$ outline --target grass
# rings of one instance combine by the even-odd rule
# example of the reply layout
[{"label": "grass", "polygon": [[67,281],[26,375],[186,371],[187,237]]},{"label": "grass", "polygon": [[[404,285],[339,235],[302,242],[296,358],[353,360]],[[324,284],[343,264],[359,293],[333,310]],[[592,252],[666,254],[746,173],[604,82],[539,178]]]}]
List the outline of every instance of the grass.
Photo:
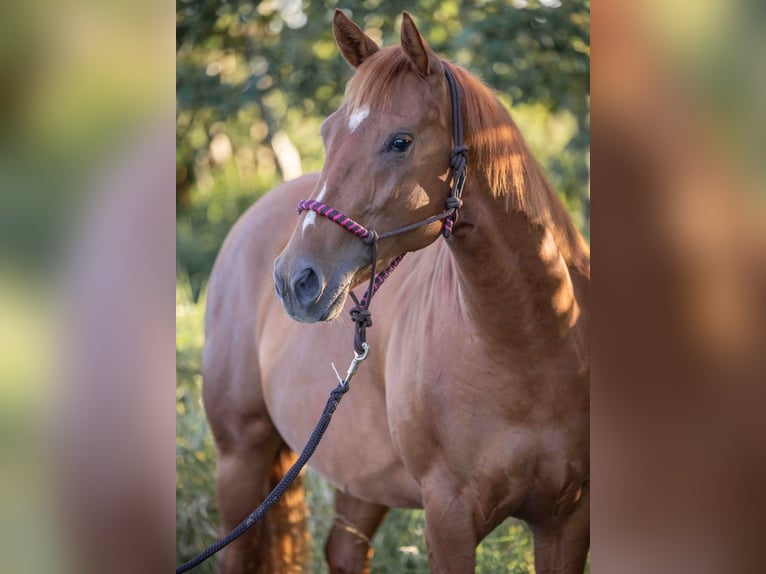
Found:
[{"label": "grass", "polygon": [[[176,494],[177,562],[186,561],[217,539],[219,520],[214,494],[215,450],[202,407],[201,394],[200,358],[203,340],[204,291],[197,302],[193,302],[192,291],[188,281],[181,278],[176,293],[176,310],[177,322],[176,463],[177,467]],[[424,512],[393,509],[373,539],[374,555],[371,569],[376,574],[424,574],[429,571],[424,536]],[[517,574],[533,572],[533,551],[530,532],[523,522],[509,519],[484,540],[477,550],[477,572],[487,574]],[[313,567],[316,574],[327,572],[323,557],[323,548],[333,517],[333,492],[328,483],[310,468],[306,474],[307,496],[310,512],[309,525],[313,542]],[[213,558],[194,571],[200,574],[214,574],[217,559]]]}]

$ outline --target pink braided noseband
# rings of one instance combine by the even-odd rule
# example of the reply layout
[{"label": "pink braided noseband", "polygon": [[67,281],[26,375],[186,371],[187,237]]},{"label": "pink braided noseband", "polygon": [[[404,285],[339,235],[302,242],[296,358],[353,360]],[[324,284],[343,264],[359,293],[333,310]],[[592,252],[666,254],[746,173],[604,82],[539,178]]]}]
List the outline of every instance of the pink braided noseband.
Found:
[{"label": "pink braided noseband", "polygon": [[299,202],[297,206],[297,211],[299,215],[306,210],[313,211],[329,219],[335,223],[343,227],[364,241],[372,236],[371,232],[360,224],[349,218],[336,209],[332,208],[324,203],[310,199],[304,199]]}]

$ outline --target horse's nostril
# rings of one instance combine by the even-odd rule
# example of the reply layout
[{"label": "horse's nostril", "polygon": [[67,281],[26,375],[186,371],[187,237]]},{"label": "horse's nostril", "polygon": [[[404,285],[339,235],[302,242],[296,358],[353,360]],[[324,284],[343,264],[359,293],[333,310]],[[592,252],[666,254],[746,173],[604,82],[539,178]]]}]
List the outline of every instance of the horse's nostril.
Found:
[{"label": "horse's nostril", "polygon": [[320,296],[320,281],[318,276],[312,268],[306,268],[295,276],[293,280],[293,291],[298,301],[302,304],[308,304],[314,302]]}]

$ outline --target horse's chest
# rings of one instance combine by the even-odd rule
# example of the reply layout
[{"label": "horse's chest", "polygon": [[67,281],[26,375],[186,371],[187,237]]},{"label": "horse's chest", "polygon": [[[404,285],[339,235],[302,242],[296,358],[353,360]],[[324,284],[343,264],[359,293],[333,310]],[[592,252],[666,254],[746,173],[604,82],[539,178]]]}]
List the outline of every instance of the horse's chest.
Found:
[{"label": "horse's chest", "polygon": [[400,353],[403,360],[387,372],[387,401],[392,435],[404,458],[415,459],[426,464],[431,457],[448,455],[459,463],[483,448],[499,430],[508,427],[511,405],[515,392],[508,386],[514,376],[508,372],[494,372],[456,356],[440,356],[433,350],[424,345],[420,352],[414,349]]},{"label": "horse's chest", "polygon": [[410,417],[422,418],[437,423],[446,419],[486,418],[496,422],[507,419],[517,405],[525,401],[530,389],[525,389],[523,382],[523,373],[519,373],[512,365],[488,356],[478,345],[446,343],[433,343],[426,340],[419,345],[399,348],[396,355],[400,360],[390,362],[387,372],[387,383],[389,407]]},{"label": "horse's chest", "polygon": [[519,369],[519,362],[489,357],[479,349],[466,346],[451,349],[452,353],[444,354],[425,345],[419,353],[402,350],[402,358],[410,361],[408,367],[394,368],[388,373],[387,398],[391,431],[396,447],[409,470],[419,479],[434,472],[446,472],[458,484],[471,485],[469,490],[493,495],[480,503],[490,509],[494,504],[511,508],[527,495],[531,488],[557,493],[569,480],[570,468],[585,469],[588,437],[577,431],[582,426],[571,382],[560,384],[570,388],[561,399],[552,390],[557,384],[550,378],[563,377],[559,368]]}]

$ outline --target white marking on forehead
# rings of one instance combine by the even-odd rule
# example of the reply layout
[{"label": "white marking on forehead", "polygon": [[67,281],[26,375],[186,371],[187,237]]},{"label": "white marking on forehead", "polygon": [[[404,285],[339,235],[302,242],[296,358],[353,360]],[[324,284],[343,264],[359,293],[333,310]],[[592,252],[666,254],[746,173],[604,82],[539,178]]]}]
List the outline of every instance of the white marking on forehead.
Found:
[{"label": "white marking on forehead", "polygon": [[[302,235],[309,226],[314,225],[316,218],[316,212],[312,211],[308,211],[305,217],[302,225],[302,229],[301,233]],[[322,201],[327,187],[325,182],[316,198],[316,201]]]},{"label": "white marking on forehead", "polygon": [[354,132],[365,119],[369,116],[370,110],[368,106],[363,106],[355,111],[349,116],[348,121],[348,126],[350,131]]}]

